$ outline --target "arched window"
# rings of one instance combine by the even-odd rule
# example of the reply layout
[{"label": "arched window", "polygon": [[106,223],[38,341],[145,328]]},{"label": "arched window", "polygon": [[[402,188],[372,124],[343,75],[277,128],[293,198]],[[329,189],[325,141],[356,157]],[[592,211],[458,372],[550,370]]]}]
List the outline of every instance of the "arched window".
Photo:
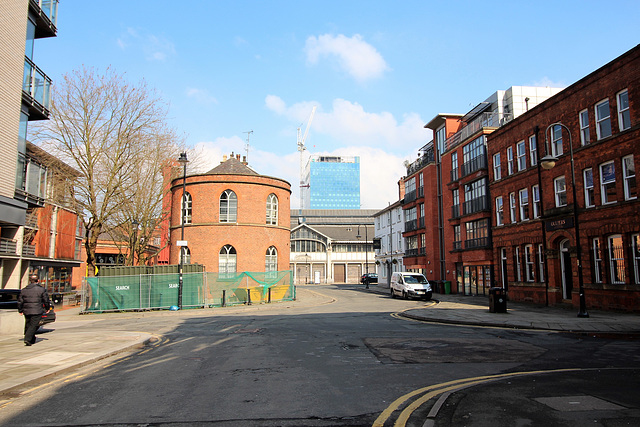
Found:
[{"label": "arched window", "polygon": [[230,245],[226,245],[221,248],[219,255],[219,276],[230,275],[235,275],[236,271],[236,260],[237,256],[236,251],[234,247]]},{"label": "arched window", "polygon": [[265,265],[265,272],[273,272],[277,271],[277,250],[273,245],[266,250]]},{"label": "arched window", "polygon": [[278,219],[278,199],[276,195],[272,193],[267,197],[266,212],[266,225],[277,225]]},{"label": "arched window", "polygon": [[180,251],[181,261],[182,264],[191,264],[191,256],[189,248],[185,246],[182,246]]},{"label": "arched window", "polygon": [[181,220],[181,224],[192,224],[192,198],[189,192],[185,192],[182,198]]},{"label": "arched window", "polygon": [[225,190],[220,197],[220,222],[237,222],[237,197],[235,193],[231,190]]}]

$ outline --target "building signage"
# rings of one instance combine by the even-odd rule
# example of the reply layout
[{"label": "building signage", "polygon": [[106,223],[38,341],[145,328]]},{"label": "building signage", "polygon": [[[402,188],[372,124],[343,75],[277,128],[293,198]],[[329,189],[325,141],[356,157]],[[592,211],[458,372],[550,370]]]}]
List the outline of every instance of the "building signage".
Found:
[{"label": "building signage", "polygon": [[178,240],[176,243],[177,246],[180,247],[186,247],[188,246],[188,242],[185,240]]},{"label": "building signage", "polygon": [[546,227],[546,231],[553,231],[563,229],[574,228],[574,222],[573,217],[567,217],[551,220],[545,222]]},{"label": "building signage", "polygon": [[381,249],[381,239],[379,238],[374,238],[373,241],[373,249],[376,250],[376,249],[379,250]]}]

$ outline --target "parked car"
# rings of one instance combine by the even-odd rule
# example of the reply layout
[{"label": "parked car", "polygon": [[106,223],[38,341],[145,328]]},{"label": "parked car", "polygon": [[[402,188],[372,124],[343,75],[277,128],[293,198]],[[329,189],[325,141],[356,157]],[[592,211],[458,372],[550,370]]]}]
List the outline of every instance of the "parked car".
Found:
[{"label": "parked car", "polygon": [[432,287],[424,275],[419,273],[403,272],[394,272],[391,279],[390,286],[390,291],[391,297],[401,296],[405,299],[412,298],[420,298],[426,300],[430,300],[432,297]]},{"label": "parked car", "polygon": [[[20,289],[0,289],[0,309],[5,309],[18,310],[18,297],[21,291]],[[42,315],[41,319],[39,323],[40,326],[50,323],[55,322],[56,318],[56,314],[52,306],[50,310]]]},{"label": "parked car", "polygon": [[20,289],[0,289],[0,309],[13,309],[17,310],[18,306],[18,297],[20,294]]},{"label": "parked car", "polygon": [[361,283],[367,285],[371,284],[372,283],[378,283],[378,275],[375,273],[366,273],[362,275],[361,279]]}]

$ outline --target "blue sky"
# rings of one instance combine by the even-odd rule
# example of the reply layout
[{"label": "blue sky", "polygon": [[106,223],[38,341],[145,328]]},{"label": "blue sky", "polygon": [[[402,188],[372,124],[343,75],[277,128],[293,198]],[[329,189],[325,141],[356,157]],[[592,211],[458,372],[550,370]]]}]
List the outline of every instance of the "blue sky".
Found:
[{"label": "blue sky", "polygon": [[640,43],[640,4],[637,0],[603,1],[464,1],[452,2],[420,1],[336,1],[296,2],[292,1],[136,0],[60,0],[57,38],[37,41],[34,56],[39,67],[55,81],[65,74],[84,65],[105,71],[108,65],[134,82],[144,79],[169,105],[170,125],[185,136],[186,145],[196,150],[206,171],[218,164],[224,154],[245,152],[246,132],[252,130],[248,162],[258,173],[284,178],[292,184],[292,207],[298,207],[300,158],[296,142],[297,127],[305,128],[313,106],[317,108],[306,143],[308,153],[361,156],[361,207],[380,209],[397,200],[397,182],[405,172],[401,163],[415,160],[419,148],[432,139],[424,125],[439,113],[465,113],[494,92],[514,86],[567,86]]}]

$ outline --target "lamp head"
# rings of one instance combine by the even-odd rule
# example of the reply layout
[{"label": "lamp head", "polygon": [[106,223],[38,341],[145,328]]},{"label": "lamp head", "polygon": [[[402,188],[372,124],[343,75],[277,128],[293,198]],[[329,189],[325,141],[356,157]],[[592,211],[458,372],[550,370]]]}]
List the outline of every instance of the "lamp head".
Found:
[{"label": "lamp head", "polygon": [[189,160],[187,159],[187,155],[186,152],[182,152],[179,157],[177,161],[179,161],[177,162],[183,165],[187,165],[185,164],[189,162]]},{"label": "lamp head", "polygon": [[541,159],[540,158],[540,162],[543,169],[548,170],[552,169],[555,165],[558,160],[557,158],[551,155],[548,154]]}]

